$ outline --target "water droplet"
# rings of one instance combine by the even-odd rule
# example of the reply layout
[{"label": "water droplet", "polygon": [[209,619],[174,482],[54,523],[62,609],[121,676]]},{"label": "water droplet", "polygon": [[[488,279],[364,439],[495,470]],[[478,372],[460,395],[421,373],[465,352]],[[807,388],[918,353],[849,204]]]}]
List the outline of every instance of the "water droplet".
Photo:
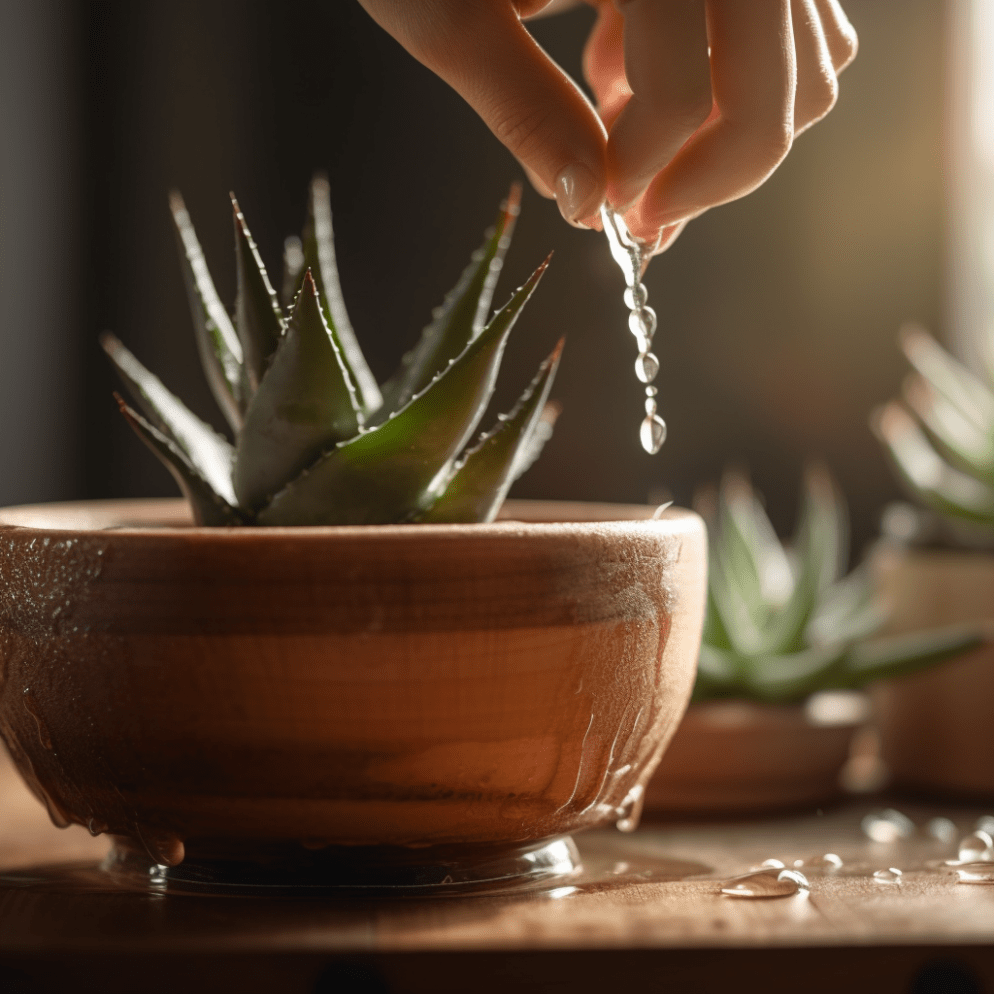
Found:
[{"label": "water droplet", "polygon": [[740,898],[766,898],[789,897],[809,888],[809,884],[804,875],[794,870],[784,869],[778,870],[774,868],[750,873],[727,880],[721,888],[721,893],[728,896]]},{"label": "water droplet", "polygon": [[899,884],[903,875],[900,869],[893,867],[888,867],[890,868],[878,870],[873,873],[873,879],[879,883],[892,884]]},{"label": "water droplet", "polygon": [[887,809],[878,813],[870,813],[863,818],[861,825],[863,831],[872,841],[887,843],[910,837],[914,831],[914,823],[904,814],[894,809]]},{"label": "water droplet", "polygon": [[658,375],[659,369],[659,362],[656,356],[650,352],[641,352],[635,362],[635,371],[638,378],[642,383],[648,384]]},{"label": "water droplet", "polygon": [[771,858],[766,860],[765,860],[760,864],[760,868],[772,868],[781,869],[785,868],[785,863],[779,859]]},{"label": "water droplet", "polygon": [[925,826],[925,830],[928,835],[937,840],[946,843],[952,843],[956,837],[958,831],[955,824],[951,819],[944,817],[936,817],[929,820]]},{"label": "water droplet", "polygon": [[639,824],[644,803],[644,788],[640,785],[635,785],[626,795],[620,806],[616,810],[617,819],[616,826],[618,830],[626,833],[634,831]]},{"label": "water droplet", "polygon": [[990,834],[984,831],[980,830],[967,836],[960,841],[958,848],[958,858],[960,862],[966,863],[978,861],[985,861],[990,862],[994,861],[994,843]]},{"label": "water droplet", "polygon": [[843,861],[837,854],[829,852],[818,856],[812,857],[806,860],[795,862],[795,866],[804,866],[810,868],[815,868],[831,872],[842,868],[844,864]]},{"label": "water droplet", "polygon": [[956,870],[958,882],[970,884],[994,884],[994,863],[987,861],[980,861],[961,865]]},{"label": "water droplet", "polygon": [[150,858],[157,864],[168,867],[180,865],[185,857],[185,847],[183,841],[177,836],[172,833],[143,831],[139,829],[138,835]]},{"label": "water droplet", "polygon": [[650,454],[657,453],[665,441],[667,431],[665,423],[658,415],[653,414],[646,417],[642,423],[640,430],[640,439],[643,449]]},{"label": "water droplet", "polygon": [[628,319],[629,329],[640,341],[651,342],[657,327],[657,318],[654,310],[650,307],[644,307],[643,309],[631,312]]},{"label": "water droplet", "polygon": [[645,395],[648,397],[654,397],[658,394],[658,390],[655,386],[647,385],[645,389]]},{"label": "water droplet", "polygon": [[96,837],[109,831],[107,824],[95,818],[90,818],[87,825],[87,829],[92,836]]},{"label": "water droplet", "polygon": [[644,402],[645,411],[647,416],[651,416],[657,414],[657,402],[654,396],[647,396]]},{"label": "water droplet", "polygon": [[627,308],[633,311],[644,307],[648,297],[648,291],[644,284],[640,283],[633,287],[627,287],[624,292],[624,302]]},{"label": "water droplet", "polygon": [[994,815],[984,815],[977,819],[974,828],[979,831],[985,831],[994,838]]}]

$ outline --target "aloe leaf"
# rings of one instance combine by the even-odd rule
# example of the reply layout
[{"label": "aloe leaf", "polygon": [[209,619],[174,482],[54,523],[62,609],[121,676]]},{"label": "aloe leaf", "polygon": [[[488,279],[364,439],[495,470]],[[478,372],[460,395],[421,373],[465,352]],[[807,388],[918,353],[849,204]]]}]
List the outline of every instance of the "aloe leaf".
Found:
[{"label": "aloe leaf", "polygon": [[985,640],[982,634],[974,628],[959,625],[936,630],[883,638],[855,646],[850,652],[847,662],[845,687],[856,687],[882,679],[906,675],[927,668],[984,644]]},{"label": "aloe leaf", "polygon": [[231,477],[234,450],[230,443],[195,415],[150,372],[134,356],[115,336],[105,332],[101,337],[101,344],[134,399],[156,425],[183,453],[188,462],[216,493],[229,503],[235,503]]},{"label": "aloe leaf", "polygon": [[325,318],[360,399],[363,412],[367,415],[381,407],[382,397],[375,379],[366,362],[349,320],[339,280],[335,250],[329,185],[326,177],[317,174],[311,182],[309,212],[303,238],[303,262],[301,273],[307,268],[311,270],[319,291]]},{"label": "aloe leaf", "polygon": [[981,430],[953,404],[936,390],[919,374],[911,374],[904,384],[903,395],[906,403],[918,419],[933,446],[952,464],[985,483],[994,484],[994,439],[989,430]]},{"label": "aloe leaf", "polygon": [[520,451],[527,446],[529,438],[539,422],[560,361],[564,339],[560,339],[555,349],[543,363],[538,373],[510,413],[500,416],[498,425],[485,434],[457,462],[443,492],[426,512],[417,518],[422,522],[489,522],[494,520],[513,482]]},{"label": "aloe leaf", "polygon": [[436,309],[431,323],[424,329],[417,345],[403,357],[400,368],[382,387],[383,400],[379,420],[383,420],[392,412],[398,410],[446,367],[482,329],[486,322],[494,290],[520,209],[521,186],[515,183],[501,207],[495,226],[487,235],[484,244],[477,250],[455,286],[446,296],[442,305]]},{"label": "aloe leaf", "polygon": [[175,190],[170,195],[170,206],[179,245],[185,283],[192,314],[199,355],[211,391],[226,420],[235,432],[241,427],[243,410],[247,404],[248,390],[243,368],[243,352],[232,322],[218,295],[208,269],[204,255],[182,198]]},{"label": "aloe leaf", "polygon": [[823,592],[804,633],[805,639],[812,644],[825,644],[842,641],[855,642],[863,640],[878,630],[885,620],[885,614],[875,595],[874,583],[867,567],[863,564]]},{"label": "aloe leaf", "polygon": [[749,696],[771,702],[790,702],[800,700],[818,690],[846,685],[838,679],[845,665],[848,647],[845,643],[826,646],[810,647],[794,653],[755,657],[743,682]]},{"label": "aloe leaf", "polygon": [[799,573],[789,600],[770,620],[764,651],[774,653],[798,652],[805,647],[805,632],[821,596],[843,573],[848,546],[848,521],[844,502],[827,471],[821,465],[813,464],[805,471],[804,503],[794,545],[799,565]]},{"label": "aloe leaf", "polygon": [[518,479],[538,460],[545,445],[551,438],[557,421],[562,409],[561,404],[555,401],[547,401],[543,406],[536,422],[529,435],[524,438],[514,462],[512,474],[512,483]]},{"label": "aloe leaf", "polygon": [[994,490],[974,478],[951,467],[938,455],[916,423],[900,404],[891,401],[876,413],[871,423],[876,433],[885,446],[900,477],[910,491],[935,510],[949,516],[979,523],[988,524],[994,521]]},{"label": "aloe leaf", "polygon": [[237,275],[237,292],[235,310],[235,324],[244,355],[244,365],[250,390],[254,394],[265,372],[269,359],[275,352],[284,331],[284,323],[277,297],[271,285],[265,268],[237,201],[232,193],[231,198],[233,208]]},{"label": "aloe leaf", "polygon": [[938,344],[933,337],[920,328],[910,326],[902,329],[900,339],[902,348],[913,367],[972,422],[983,432],[994,420],[994,394],[983,382]]},{"label": "aloe leaf", "polygon": [[548,263],[547,259],[490,323],[453,363],[408,405],[383,424],[335,447],[284,489],[258,514],[260,524],[384,523],[408,520],[433,504],[456,456],[474,431],[491,396],[503,349],[516,317],[535,288]]},{"label": "aloe leaf", "polygon": [[115,394],[120,410],[136,434],[170,471],[191,507],[198,525],[227,526],[245,524],[242,515],[214,490],[208,482],[191,463],[184,452],[171,439],[127,405],[119,395]]},{"label": "aloe leaf", "polygon": [[705,700],[734,695],[737,687],[738,666],[733,656],[711,645],[703,644],[699,652],[697,674],[691,700],[695,703]]},{"label": "aloe leaf", "polygon": [[245,424],[239,437],[234,472],[234,489],[241,506],[257,508],[319,458],[320,454],[342,440],[356,437],[362,423],[355,389],[324,319],[315,283],[309,271],[306,275],[286,331],[246,413]]}]

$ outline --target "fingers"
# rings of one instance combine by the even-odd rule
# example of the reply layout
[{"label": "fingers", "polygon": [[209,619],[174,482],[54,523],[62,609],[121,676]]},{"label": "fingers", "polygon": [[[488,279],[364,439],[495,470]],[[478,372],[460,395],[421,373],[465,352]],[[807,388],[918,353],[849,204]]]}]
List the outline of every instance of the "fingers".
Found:
[{"label": "fingers", "polygon": [[639,197],[651,181],[670,161],[687,139],[707,120],[713,106],[706,17],[704,0],[629,0],[622,6],[624,26],[624,75],[632,93],[611,127],[608,148],[608,200],[618,206],[627,205]]},{"label": "fingers", "polygon": [[632,93],[625,74],[624,53],[624,18],[610,1],[599,5],[597,20],[585,46],[583,56],[583,73],[596,96],[600,117],[609,130]]},{"label": "fingers", "polygon": [[791,13],[795,47],[797,81],[794,108],[794,133],[795,137],[830,111],[838,97],[838,85],[834,63],[814,0],[791,0]]},{"label": "fingers", "polygon": [[710,207],[741,197],[761,184],[784,158],[793,141],[796,80],[795,54],[789,0],[707,0],[708,34],[711,50],[711,81],[716,113],[696,131],[649,186],[633,218],[636,236],[651,238],[660,228],[672,225]]},{"label": "fingers", "polygon": [[858,50],[858,39],[855,31],[837,0],[814,0],[831,56],[836,74],[841,73],[854,59]]},{"label": "fingers", "polygon": [[416,3],[393,0],[360,0],[366,11],[416,58],[461,93],[495,134],[547,190],[553,190],[565,219],[575,223],[595,214],[604,196],[606,181],[606,135],[600,119],[576,84],[548,57],[523,26],[511,0],[420,0]]}]

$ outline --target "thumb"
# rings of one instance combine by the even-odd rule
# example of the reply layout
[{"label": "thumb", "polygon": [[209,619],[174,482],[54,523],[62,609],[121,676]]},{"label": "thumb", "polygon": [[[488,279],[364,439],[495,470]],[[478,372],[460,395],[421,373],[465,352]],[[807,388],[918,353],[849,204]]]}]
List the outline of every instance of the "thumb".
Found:
[{"label": "thumb", "polygon": [[542,49],[526,30],[510,0],[373,0],[359,0],[366,11],[412,55],[453,87],[476,111],[494,134],[543,185],[554,192],[564,218],[577,223],[595,215],[604,197],[606,181],[606,134],[600,119],[580,89]]}]

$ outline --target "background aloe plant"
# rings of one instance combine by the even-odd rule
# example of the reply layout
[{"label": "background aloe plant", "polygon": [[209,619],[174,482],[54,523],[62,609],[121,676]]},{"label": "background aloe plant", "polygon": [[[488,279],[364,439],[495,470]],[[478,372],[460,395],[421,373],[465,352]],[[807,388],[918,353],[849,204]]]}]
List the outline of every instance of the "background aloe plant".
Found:
[{"label": "background aloe plant", "polygon": [[976,374],[961,363],[921,328],[909,327],[902,330],[900,344],[913,369],[905,381],[901,400],[892,400],[877,412],[872,423],[905,487],[916,498],[952,523],[960,531],[972,532],[989,542],[994,526],[994,368]]},{"label": "background aloe plant", "polygon": [[393,377],[380,386],[370,372],[348,318],[337,274],[328,183],[320,175],[311,184],[308,216],[302,238],[286,240],[281,301],[275,293],[244,218],[233,197],[238,292],[232,319],[218,297],[190,218],[178,193],[170,200],[200,356],[210,388],[233,433],[234,443],[196,416],[109,333],[101,341],[139,410],[118,399],[123,414],[141,439],[168,467],[192,506],[196,522],[211,525],[295,525],[489,521],[495,517],[513,481],[529,466],[550,433],[557,408],[547,401],[563,345],[561,339],[513,410],[469,445],[491,397],[508,334],[547,266],[548,258],[488,321],[494,287],[519,209],[520,188],[513,187],[496,224]]},{"label": "background aloe plant", "polygon": [[727,472],[718,491],[705,492],[696,503],[709,524],[709,583],[706,622],[693,701],[730,696],[774,702],[795,702],[817,691],[858,687],[877,680],[925,668],[981,643],[978,634],[960,627],[925,634],[869,640],[885,619],[873,598],[871,580],[864,566],[845,574],[848,551],[847,509],[838,489],[824,467],[813,465],[805,472],[803,504],[793,543],[785,547],[778,539],[761,502],[743,474]]}]

